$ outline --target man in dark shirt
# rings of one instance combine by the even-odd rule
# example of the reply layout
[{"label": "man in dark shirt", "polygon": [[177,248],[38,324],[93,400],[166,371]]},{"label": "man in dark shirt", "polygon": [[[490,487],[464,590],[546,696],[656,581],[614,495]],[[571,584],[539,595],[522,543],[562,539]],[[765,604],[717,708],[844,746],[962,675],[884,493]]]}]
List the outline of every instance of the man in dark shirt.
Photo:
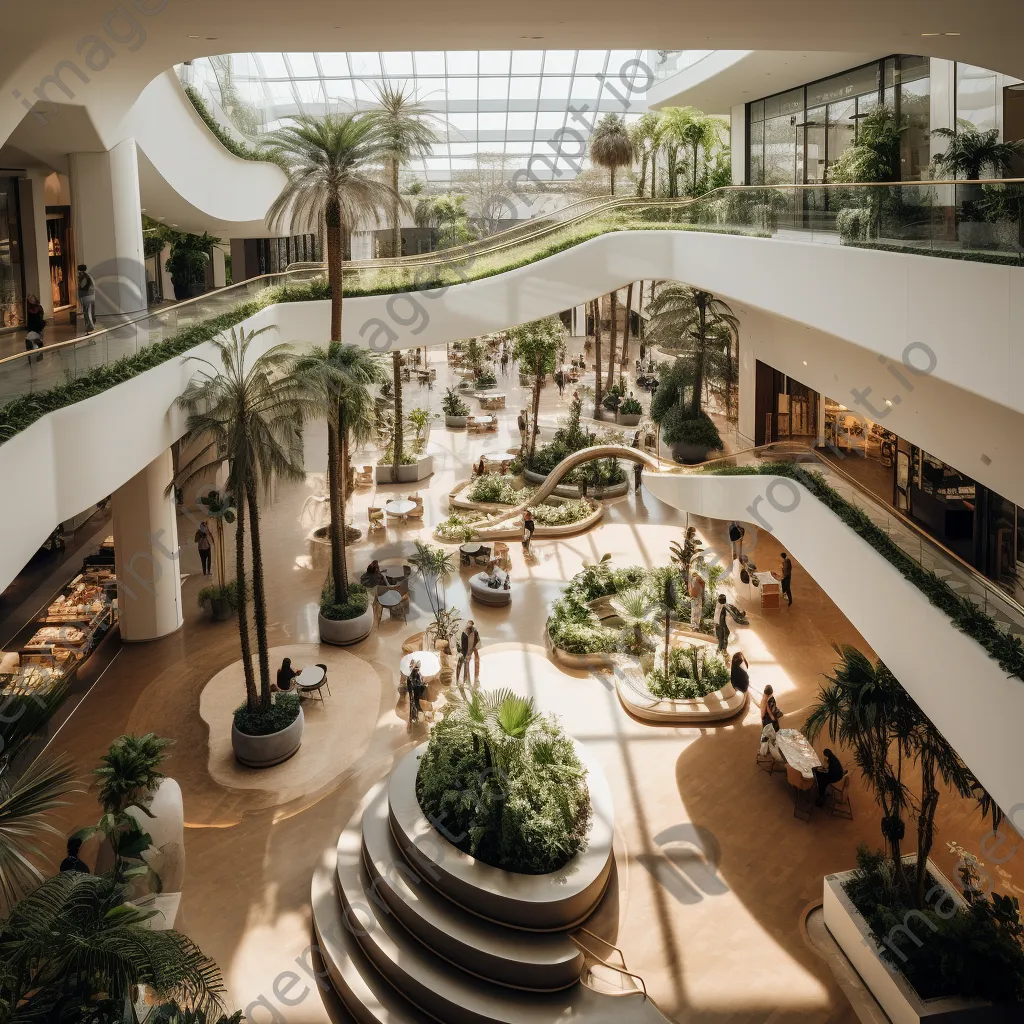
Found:
[{"label": "man in dark shirt", "polygon": [[792,606],[791,580],[793,567],[792,562],[784,550],[781,554],[781,591],[787,597],[789,606]]},{"label": "man in dark shirt", "polygon": [[78,854],[82,844],[82,840],[77,837],[73,836],[67,840],[67,856],[60,864],[59,869],[61,872],[70,871],[84,873],[91,873],[87,864],[79,858]]},{"label": "man in dark shirt", "polygon": [[824,766],[813,768],[818,789],[817,806],[823,805],[826,792],[829,785],[842,779],[845,773],[841,763],[832,750],[827,748],[823,751],[825,760]]}]

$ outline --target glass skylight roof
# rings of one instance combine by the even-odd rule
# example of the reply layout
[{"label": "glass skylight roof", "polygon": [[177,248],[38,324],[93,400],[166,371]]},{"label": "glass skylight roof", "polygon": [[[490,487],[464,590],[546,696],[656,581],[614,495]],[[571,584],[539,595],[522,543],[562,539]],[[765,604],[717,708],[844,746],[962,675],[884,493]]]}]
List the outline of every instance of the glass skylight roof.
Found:
[{"label": "glass skylight roof", "polygon": [[532,170],[538,178],[572,179],[585,163],[578,158],[596,117],[606,112],[621,113],[632,123],[646,108],[646,89],[654,81],[646,50],[564,50],[506,51],[458,51],[330,53],[253,53],[197,59],[177,70],[182,79],[196,87],[221,120],[247,133],[272,130],[297,113],[319,114],[329,110],[364,110],[374,107],[374,85],[384,78],[412,83],[420,102],[439,117],[441,140],[430,155],[406,169],[432,181],[449,182],[455,172],[475,167],[477,153],[501,155],[509,169],[524,166],[533,154]]}]

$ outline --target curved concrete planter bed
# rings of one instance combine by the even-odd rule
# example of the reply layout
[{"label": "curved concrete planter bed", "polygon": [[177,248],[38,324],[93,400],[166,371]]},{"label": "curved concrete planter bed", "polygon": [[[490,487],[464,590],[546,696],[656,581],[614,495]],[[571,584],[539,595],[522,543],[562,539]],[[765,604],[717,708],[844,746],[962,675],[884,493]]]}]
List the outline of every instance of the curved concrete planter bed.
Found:
[{"label": "curved concrete planter bed", "polygon": [[447,428],[457,429],[467,427],[468,414],[465,416],[451,416],[445,415],[445,424]]},{"label": "curved concrete planter bed", "polygon": [[666,1024],[668,1020],[647,997],[620,999],[578,983],[585,959],[567,932],[595,910],[611,877],[613,817],[610,790],[602,772],[581,746],[577,751],[588,766],[594,821],[588,848],[556,874],[533,876],[504,872],[476,861],[447,842],[423,816],[414,791],[421,747],[401,760],[388,779],[373,787],[338,839],[320,858],[311,886],[313,926],[330,982],[359,1024],[428,1024],[429,1020],[473,1024],[554,1024],[571,1020],[583,1024]]},{"label": "curved concrete planter bed", "polygon": [[[588,496],[600,499],[605,499],[623,496],[629,492],[629,482],[628,478],[621,483],[605,487],[588,488]],[[581,497],[581,491],[578,486],[565,484],[556,486],[553,492],[554,496],[569,499]],[[525,480],[529,483],[535,485],[542,485],[548,478],[549,474],[541,474],[525,468],[523,474]]]},{"label": "curved concrete planter bed", "polygon": [[304,715],[300,706],[298,717],[284,729],[268,735],[252,736],[241,732],[232,724],[231,737],[232,745],[236,759],[247,766],[260,768],[273,766],[282,762],[294,755],[300,746],[304,724]]},{"label": "curved concrete planter bed", "polygon": [[385,484],[393,482],[408,483],[416,482],[427,478],[434,472],[433,455],[418,456],[415,464],[399,466],[397,481],[392,480],[392,465],[377,464],[374,471],[376,484]]},{"label": "curved concrete planter bed", "polygon": [[648,690],[638,664],[632,659],[613,656],[613,664],[616,690],[620,700],[626,710],[636,717],[647,721],[665,724],[690,725],[700,725],[732,718],[744,710],[747,703],[747,694],[736,691],[730,683],[718,690],[701,698],[677,700],[657,697]]},{"label": "curved concrete planter bed", "polygon": [[366,611],[355,618],[344,620],[329,619],[318,613],[319,636],[322,641],[337,646],[346,646],[359,642],[371,633],[374,621],[374,608],[371,600],[368,604]]}]

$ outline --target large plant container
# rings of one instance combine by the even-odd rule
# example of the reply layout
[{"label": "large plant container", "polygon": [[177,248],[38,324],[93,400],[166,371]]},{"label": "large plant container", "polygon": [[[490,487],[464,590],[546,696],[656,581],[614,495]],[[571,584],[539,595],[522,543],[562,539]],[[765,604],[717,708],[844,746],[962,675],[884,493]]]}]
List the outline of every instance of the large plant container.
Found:
[{"label": "large plant container", "polygon": [[445,417],[445,426],[451,428],[464,428],[467,426],[468,416],[450,416],[446,414]]},{"label": "large plant container", "polygon": [[236,759],[246,766],[259,768],[272,766],[283,762],[295,754],[301,744],[304,722],[304,715],[300,706],[298,717],[284,729],[271,734],[256,736],[243,733],[232,723],[231,741]]},{"label": "large plant container", "polygon": [[[883,960],[880,947],[871,934],[867,923],[845,892],[844,886],[857,872],[849,871],[826,876],[824,880],[823,910],[826,927],[893,1024],[1010,1024],[1011,1020],[1020,1021],[1019,1009],[996,1006],[983,1000],[954,997],[922,999],[904,975],[891,963]],[[928,872],[947,892],[938,900],[932,900],[931,905],[964,907],[963,896],[929,859]],[[928,942],[931,932],[927,924],[911,913],[902,924],[920,943]],[[901,932],[902,945],[915,940]],[[916,863],[916,854],[903,858],[908,864]]]},{"label": "large plant container", "polygon": [[[430,476],[433,472],[433,455],[419,455],[415,464],[398,466],[397,482],[408,483],[416,482]],[[378,463],[375,468],[375,478],[377,483],[392,483],[392,465]]]},{"label": "large plant container", "polygon": [[372,600],[364,613],[354,618],[342,620],[325,618],[322,614],[318,615],[319,632],[321,641],[338,646],[346,646],[359,642],[370,634],[374,621],[374,608]]}]

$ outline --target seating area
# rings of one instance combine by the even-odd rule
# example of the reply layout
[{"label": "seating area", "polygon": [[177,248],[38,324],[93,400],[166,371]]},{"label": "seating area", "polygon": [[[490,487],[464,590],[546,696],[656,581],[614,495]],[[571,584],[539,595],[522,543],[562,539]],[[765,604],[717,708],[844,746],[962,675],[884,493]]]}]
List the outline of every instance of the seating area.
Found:
[{"label": "seating area", "polygon": [[[822,762],[805,736],[798,730],[789,728],[775,729],[771,723],[763,726],[756,758],[757,765],[768,774],[784,771],[793,795],[794,817],[808,823],[817,805],[818,791],[816,769],[822,768]],[[847,771],[839,780],[828,784],[822,808],[831,816],[852,820],[853,814],[849,796],[850,775]]]},{"label": "seating area", "polygon": [[491,572],[481,572],[470,578],[469,585],[472,598],[482,604],[494,606],[503,606],[510,605],[512,601],[512,587],[510,574],[499,568],[495,567]]},{"label": "seating area", "polygon": [[467,418],[467,431],[470,433],[493,433],[497,432],[497,421],[495,417],[487,415],[472,415]]}]

